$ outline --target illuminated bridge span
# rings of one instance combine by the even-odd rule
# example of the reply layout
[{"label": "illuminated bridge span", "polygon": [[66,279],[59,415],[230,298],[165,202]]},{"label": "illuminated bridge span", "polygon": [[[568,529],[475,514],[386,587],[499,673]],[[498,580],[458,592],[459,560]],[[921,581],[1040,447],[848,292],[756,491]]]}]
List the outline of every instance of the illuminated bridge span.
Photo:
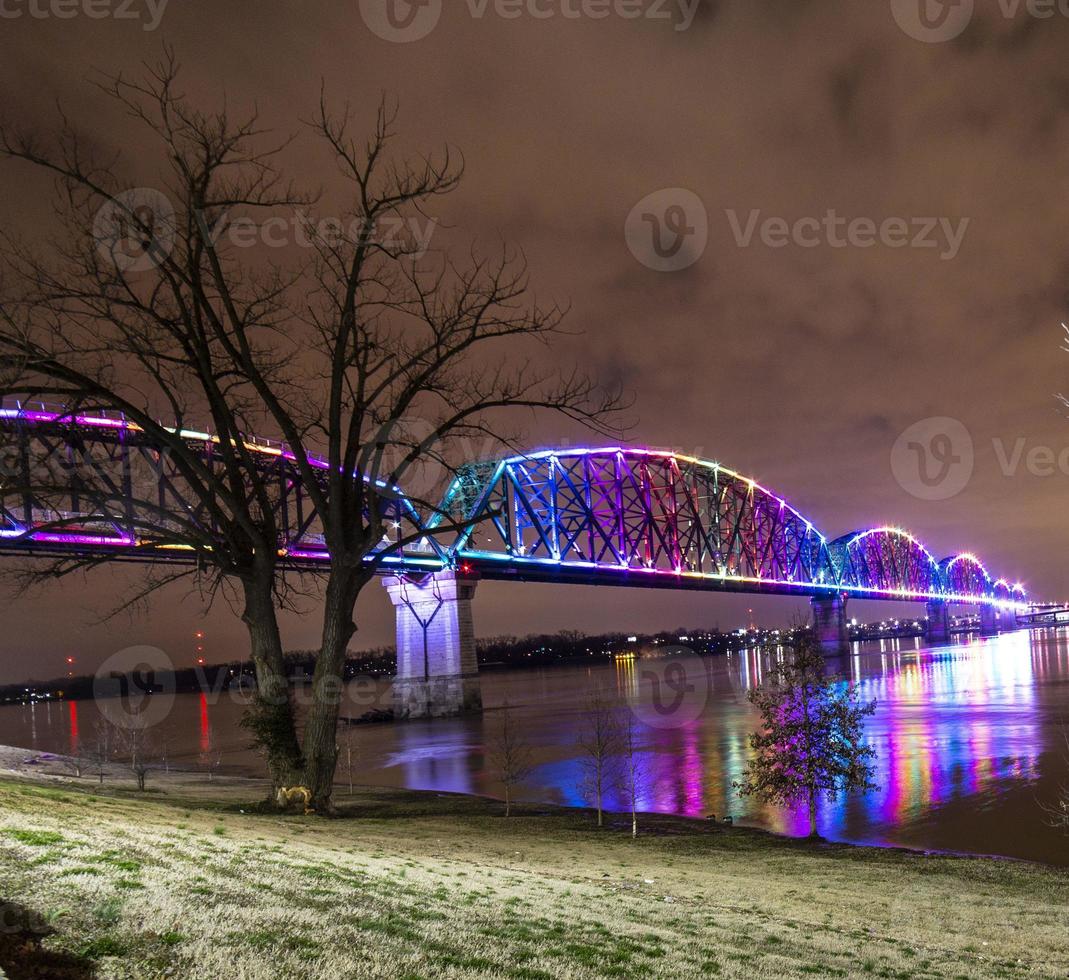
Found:
[{"label": "illuminated bridge span", "polygon": [[472,525],[448,548],[453,560],[477,569],[484,577],[807,595],[817,597],[842,594],[867,599],[932,600],[1009,608],[1027,603],[1023,587],[993,578],[973,554],[959,554],[939,562],[911,535],[894,527],[857,531],[831,541],[780,496],[716,463],[665,452],[629,449],[554,450],[464,467],[454,481],[441,508],[453,522]]},{"label": "illuminated bridge span", "polygon": [[[465,465],[433,514],[422,513],[399,491],[389,492],[388,532],[377,554],[388,577],[384,581],[398,614],[398,679],[394,693],[401,714],[446,713],[478,705],[471,601],[479,579],[609,585],[809,596],[818,637],[829,652],[848,650],[846,603],[849,598],[925,602],[930,640],[947,639],[950,603],[978,607],[985,634],[1016,626],[1029,604],[1022,586],[994,577],[972,553],[937,560],[914,536],[890,526],[858,531],[830,539],[778,495],[720,465],[674,453],[630,448],[552,450]],[[122,416],[63,414],[60,410],[21,406],[0,409],[4,454],[0,466],[0,552],[148,561],[190,561],[213,529],[170,454]],[[282,530],[278,550],[285,566],[313,570],[328,561],[320,524],[292,455],[284,445],[250,438],[244,443],[262,466]],[[210,466],[219,465],[216,438],[200,431],[170,430]]]}]

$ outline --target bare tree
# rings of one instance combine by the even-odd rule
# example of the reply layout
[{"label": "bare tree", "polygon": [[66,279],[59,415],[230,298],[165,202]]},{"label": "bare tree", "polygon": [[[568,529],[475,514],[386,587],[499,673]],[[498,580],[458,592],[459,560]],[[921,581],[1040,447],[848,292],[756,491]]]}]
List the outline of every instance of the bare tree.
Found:
[{"label": "bare tree", "polygon": [[356,743],[356,736],[353,724],[347,720],[339,723],[339,741],[341,749],[344,753],[348,784],[348,791],[351,797],[354,791],[354,759]]},{"label": "bare tree", "polygon": [[62,762],[64,768],[76,778],[81,778],[92,766],[91,747],[84,739],[78,739],[72,747],[71,752],[63,757]]},{"label": "bare tree", "polygon": [[162,769],[165,773],[169,773],[170,769],[173,741],[172,736],[165,731],[160,731],[156,739],[158,750],[159,761]]},{"label": "bare tree", "polygon": [[[463,171],[448,152],[412,163],[387,156],[393,137],[394,111],[381,105],[371,135],[364,141],[351,136],[350,110],[334,117],[323,100],[312,128],[327,146],[348,185],[350,201],[341,220],[342,236],[312,235],[316,293],[305,322],[319,361],[313,376],[325,380],[310,396],[308,383],[274,388],[244,342],[235,347],[235,361],[263,400],[306,475],[331,557],[325,588],[323,627],[303,745],[307,780],[317,807],[327,807],[336,761],[337,697],[327,696],[340,679],[348,644],[355,630],[354,609],[357,596],[389,556],[409,541],[391,532],[398,506],[393,487],[405,487],[425,513],[436,509],[443,482],[421,494],[412,492],[410,478],[430,466],[447,475],[456,461],[456,450],[467,439],[513,441],[500,422],[503,410],[549,410],[604,431],[621,404],[618,395],[602,393],[583,375],[536,370],[528,362],[509,367],[507,351],[526,339],[546,343],[560,332],[562,310],[529,303],[525,264],[507,251],[491,259],[473,251],[465,265],[445,261],[440,269],[425,271],[416,263],[424,245],[406,237],[387,239],[380,232],[386,223],[401,226],[458,186]],[[323,434],[327,464],[321,489],[313,486],[309,432]],[[456,532],[456,514],[446,514],[441,529]]]},{"label": "bare tree", "polygon": [[114,751],[114,730],[110,723],[103,719],[99,719],[94,726],[94,736],[87,753],[91,763],[93,771],[97,774],[99,782],[102,785]]},{"label": "bare tree", "polygon": [[63,766],[76,778],[81,778],[88,767],[88,760],[81,750],[77,750],[72,754],[64,757],[63,762]]},{"label": "bare tree", "polygon": [[529,777],[534,768],[534,757],[533,748],[529,741],[517,727],[514,720],[511,707],[506,703],[500,713],[500,723],[490,741],[488,757],[492,767],[503,787],[505,796],[505,817],[511,816],[513,796],[516,786]]},{"label": "bare tree", "polygon": [[597,687],[591,692],[584,705],[577,742],[583,754],[584,788],[589,797],[593,800],[597,811],[597,821],[599,828],[604,826],[603,806],[604,797],[619,781],[619,757],[622,747],[622,729],[615,704],[601,687]]},{"label": "bare tree", "polygon": [[[283,178],[276,161],[289,140],[271,140],[253,115],[238,121],[226,110],[202,113],[177,92],[178,66],[170,53],[142,79],[109,78],[101,88],[144,129],[143,152],[155,147],[165,161],[163,218],[120,200],[118,176],[86,155],[85,142],[65,126],[57,150],[23,134],[2,133],[0,151],[58,175],[64,216],[75,237],[57,272],[25,249],[10,247],[15,278],[28,286],[9,309],[1,344],[10,367],[23,366],[37,381],[32,391],[121,409],[166,446],[204,489],[212,534],[190,533],[203,565],[241,582],[261,693],[254,729],[276,762],[275,783],[301,777],[318,812],[328,811],[338,752],[336,730],[345,652],[355,630],[354,607],[361,590],[395,552],[429,535],[400,521],[409,505],[431,515],[467,441],[514,445],[519,435],[507,428],[501,413],[549,411],[598,431],[617,434],[622,399],[578,373],[508,358],[527,341],[543,348],[561,334],[562,308],[530,301],[523,257],[506,249],[491,258],[473,248],[464,261],[426,265],[427,241],[405,230],[460,183],[463,168],[451,151],[413,161],[390,156],[395,112],[380,104],[367,139],[356,137],[349,107],[334,115],[323,97],[309,129],[341,176],[341,205],[327,223],[310,214],[313,197]],[[265,423],[282,437],[330,553],[323,584],[323,625],[303,743],[298,751],[289,699],[283,696],[275,605],[279,586],[278,527],[270,485],[246,448],[245,435]],[[218,436],[225,478],[207,474],[180,437],[160,427],[124,376],[129,369],[169,413],[182,420],[205,410]],[[149,259],[131,273],[102,255],[93,221],[102,204],[118,202],[124,230]],[[276,253],[241,246],[227,231],[240,221],[248,239],[278,220],[298,227],[304,255],[283,268]],[[443,514],[434,533],[453,534],[461,527],[456,514]],[[398,495],[419,476],[427,477],[427,491]]]},{"label": "bare tree", "polygon": [[122,727],[116,729],[119,751],[126,766],[134,776],[138,790],[145,791],[148,773],[157,765],[156,744],[150,727],[142,717],[130,716],[125,719]]},{"label": "bare tree", "polygon": [[[247,720],[258,744],[265,749],[274,785],[300,782],[302,763],[276,619],[280,592],[275,474],[264,470],[247,438],[257,422],[254,402],[245,394],[213,329],[221,298],[212,285],[215,258],[203,249],[205,224],[235,205],[266,208],[303,202],[271,175],[274,148],[255,150],[255,118],[232,122],[225,113],[203,115],[172,96],[175,65],[170,55],[142,84],[118,77],[101,81],[101,90],[145,125],[165,150],[161,197],[184,202],[178,213],[165,214],[122,193],[128,182],[86,150],[87,142],[64,120],[54,141],[9,129],[0,130],[0,156],[30,164],[58,179],[57,217],[66,234],[46,257],[7,236],[4,240],[5,292],[0,318],[0,364],[5,392],[60,401],[71,417],[100,410],[121,412],[170,471],[190,507],[162,507],[152,491],[131,501],[129,488],[90,481],[81,488],[96,512],[135,519],[143,547],[180,543],[195,560],[151,579],[142,596],[174,580],[194,575],[212,597],[227,578],[238,582],[257,675],[257,697]],[[273,284],[251,275],[241,298],[229,294],[230,314],[271,321]],[[203,443],[182,437],[186,425],[199,431],[210,424],[215,437],[207,454]],[[53,563],[47,574],[66,575],[93,562],[81,560]],[[45,497],[64,489],[47,483],[13,489]],[[120,254],[119,242],[134,241],[141,254]],[[102,218],[125,229],[112,237]],[[157,421],[165,413],[174,424]]]},{"label": "bare tree", "polygon": [[207,743],[200,755],[200,762],[207,773],[209,782],[213,781],[214,776],[221,767],[224,755],[223,751],[219,744],[214,732],[214,728],[209,728]]},{"label": "bare tree", "polygon": [[623,757],[622,785],[630,808],[632,824],[632,838],[638,837],[638,806],[640,786],[645,774],[645,768],[642,759],[637,720],[633,714],[628,714],[621,723],[621,738]]}]

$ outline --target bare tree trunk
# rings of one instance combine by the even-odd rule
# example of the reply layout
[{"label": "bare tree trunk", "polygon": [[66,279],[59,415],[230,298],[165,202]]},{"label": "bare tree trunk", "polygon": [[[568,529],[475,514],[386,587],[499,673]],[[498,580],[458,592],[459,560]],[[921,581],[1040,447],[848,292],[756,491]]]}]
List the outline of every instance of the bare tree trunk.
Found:
[{"label": "bare tree trunk", "polygon": [[533,769],[533,759],[531,745],[513,723],[511,709],[506,700],[501,715],[501,726],[489,744],[488,759],[492,767],[496,769],[504,789],[506,809],[505,817],[511,816],[512,800],[512,787],[519,784],[529,776]]},{"label": "bare tree trunk", "polygon": [[577,740],[586,757],[583,764],[586,771],[585,787],[593,797],[597,812],[597,827],[604,828],[603,798],[605,790],[615,785],[618,776],[615,755],[621,748],[621,725],[615,709],[603,690],[595,689],[589,696],[585,705],[581,728]]},{"label": "bare tree trunk", "polygon": [[811,790],[809,795],[808,806],[810,829],[810,837],[814,837],[818,836],[816,810],[817,809],[815,792]]},{"label": "bare tree trunk", "polygon": [[300,784],[302,776],[302,756],[296,733],[295,714],[288,681],[286,676],[271,577],[244,580],[245,608],[242,617],[249,631],[252,657],[256,672],[257,688],[255,700],[242,724],[254,733],[256,743],[265,751],[272,787],[271,799],[275,800],[278,789]]},{"label": "bare tree trunk", "polygon": [[304,731],[305,784],[311,792],[311,808],[321,813],[329,813],[332,809],[331,799],[338,754],[336,734],[343,683],[343,671],[349,642],[356,630],[353,614],[356,599],[365,581],[365,573],[361,570],[347,574],[332,574],[328,582],[325,599],[322,644],[317,659],[312,688],[312,701]]}]

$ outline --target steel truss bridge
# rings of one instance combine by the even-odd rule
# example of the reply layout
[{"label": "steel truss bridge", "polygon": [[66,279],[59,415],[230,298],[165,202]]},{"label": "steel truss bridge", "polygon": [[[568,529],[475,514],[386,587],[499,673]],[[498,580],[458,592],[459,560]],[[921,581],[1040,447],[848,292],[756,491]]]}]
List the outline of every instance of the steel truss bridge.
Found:
[{"label": "steel truss bridge", "polygon": [[[967,604],[1023,611],[1028,603],[1023,587],[992,575],[974,554],[964,553],[937,560],[915,537],[897,528],[879,526],[830,539],[774,492],[716,463],[664,451],[629,448],[551,450],[464,465],[456,474],[440,507],[424,514],[399,491],[391,491],[391,532],[380,545],[383,568],[396,575],[450,570],[487,579],[589,584]],[[70,414],[43,406],[18,404],[0,409],[0,553],[158,562],[196,560],[190,530],[212,532],[208,519],[165,446],[156,445],[140,427],[117,414]],[[318,518],[293,457],[285,445],[249,437],[245,441],[270,484],[282,537],[278,551],[286,567],[313,571],[329,561]],[[172,433],[216,466],[218,438],[203,432],[172,429]],[[411,538],[416,542],[399,549],[397,543]]]}]

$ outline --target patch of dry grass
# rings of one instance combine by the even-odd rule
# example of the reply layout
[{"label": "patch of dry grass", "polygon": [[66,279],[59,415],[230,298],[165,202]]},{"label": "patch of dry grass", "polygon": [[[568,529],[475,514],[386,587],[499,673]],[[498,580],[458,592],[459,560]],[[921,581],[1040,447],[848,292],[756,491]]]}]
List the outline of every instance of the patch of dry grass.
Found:
[{"label": "patch of dry grass", "polygon": [[984,859],[957,859],[788,841],[741,829],[729,830],[665,818],[648,820],[649,833],[632,842],[622,827],[598,833],[587,813],[539,807],[506,820],[491,801],[370,789],[343,801],[347,820],[271,816],[237,812],[258,796],[259,787],[232,779],[203,785],[176,775],[150,795],[54,778],[0,780],[0,894],[41,914],[56,930],[44,946],[83,958],[103,977],[275,978],[556,977],[1065,977],[1069,966],[1069,874],[1039,867]]}]

